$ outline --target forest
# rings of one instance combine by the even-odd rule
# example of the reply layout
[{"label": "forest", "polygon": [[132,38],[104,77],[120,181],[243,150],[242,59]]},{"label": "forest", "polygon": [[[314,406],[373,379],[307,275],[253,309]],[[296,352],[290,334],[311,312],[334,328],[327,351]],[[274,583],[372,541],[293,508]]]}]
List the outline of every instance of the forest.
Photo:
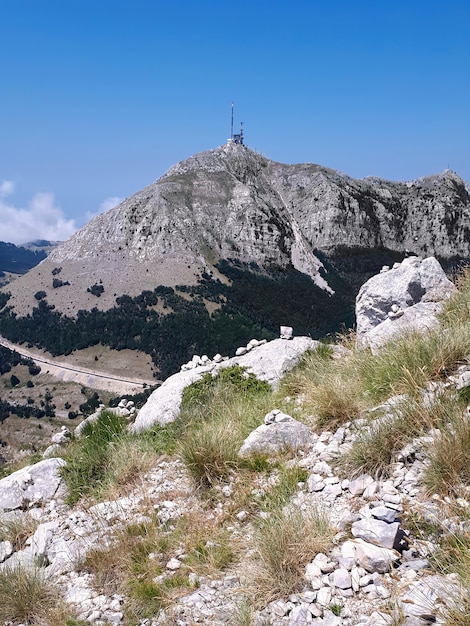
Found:
[{"label": "forest", "polygon": [[[157,287],[152,291],[145,291],[135,297],[124,295],[116,298],[116,306],[106,311],[95,309],[79,311],[76,318],[67,317],[48,304],[44,291],[36,294],[37,305],[29,316],[19,317],[12,310],[5,295],[0,299],[0,333],[15,343],[27,342],[46,349],[54,355],[69,354],[73,351],[100,343],[116,350],[127,348],[139,350],[149,354],[158,371],[157,376],[164,378],[179,370],[181,364],[191,359],[193,354],[233,354],[236,348],[253,338],[273,340],[278,334],[280,324],[294,327],[295,334],[321,338],[339,331],[342,327],[352,325],[354,317],[354,295],[346,283],[336,276],[336,293],[331,295],[317,287],[309,277],[292,268],[261,270],[254,264],[247,265],[234,261],[222,261],[217,268],[231,281],[228,286],[205,272],[196,286]],[[218,308],[209,315],[204,301],[217,304]]]}]

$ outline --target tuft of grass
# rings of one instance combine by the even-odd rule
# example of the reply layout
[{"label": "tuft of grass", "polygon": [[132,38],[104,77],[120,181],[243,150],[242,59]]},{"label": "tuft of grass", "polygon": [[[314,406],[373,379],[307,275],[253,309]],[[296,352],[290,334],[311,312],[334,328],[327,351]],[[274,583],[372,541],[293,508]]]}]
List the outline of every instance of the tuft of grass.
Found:
[{"label": "tuft of grass", "polygon": [[0,521],[0,541],[9,541],[12,545],[15,552],[23,549],[28,538],[33,535],[40,523],[28,514],[24,514],[14,519]]},{"label": "tuft of grass", "polygon": [[470,467],[468,461],[468,452],[470,448],[470,422],[463,407],[459,406],[451,413],[441,429],[439,434],[435,436],[433,443],[428,450],[428,461],[424,476],[424,483],[430,492],[445,495],[459,496],[463,488],[470,486]]},{"label": "tuft of grass", "polygon": [[408,333],[382,347],[378,354],[367,356],[367,351],[357,353],[359,372],[359,380],[368,396],[375,401],[380,401],[392,394],[399,394],[403,393],[414,395],[429,381],[436,381],[444,378],[454,370],[456,364],[466,357],[470,350],[470,324],[449,328],[444,327],[436,331],[430,331],[425,334],[414,332]]},{"label": "tuft of grass", "polygon": [[[256,379],[253,375],[247,375],[240,367],[224,368],[214,379],[210,374],[186,389],[183,398],[182,408],[178,421],[181,426],[181,439],[178,448],[178,453],[198,487],[208,488],[220,481],[226,480],[233,472],[243,465],[243,461],[238,458],[238,452],[245,437],[262,422],[264,416],[272,407],[273,398],[269,385]],[[263,465],[263,460],[260,456],[255,463]]]},{"label": "tuft of grass", "polygon": [[87,424],[80,438],[70,443],[64,454],[66,465],[61,469],[61,473],[67,484],[68,490],[68,504],[74,504],[83,496],[89,496],[98,491],[103,485],[105,474],[115,449],[115,444],[124,435],[126,423],[125,419],[111,412],[103,411],[96,422]]},{"label": "tuft of grass", "polygon": [[150,440],[127,434],[120,438],[112,448],[112,453],[108,459],[103,476],[100,492],[101,497],[105,497],[113,500],[127,492],[129,488],[139,483],[143,474],[156,465],[159,455],[155,450]]},{"label": "tuft of grass", "polygon": [[239,437],[234,437],[234,429],[228,420],[212,420],[203,424],[189,436],[185,437],[180,448],[180,456],[198,487],[212,487],[216,482],[226,479],[239,465],[238,451],[240,447]]},{"label": "tuft of grass", "polygon": [[61,600],[59,591],[51,581],[45,579],[41,571],[35,568],[16,566],[0,570],[0,623],[7,623],[48,624],[48,626],[63,626],[67,623],[71,626],[79,626],[84,623],[76,621],[74,617]]},{"label": "tuft of grass", "polygon": [[357,381],[356,364],[352,356],[345,356],[338,360],[332,358],[332,351],[328,345],[325,349],[313,351],[306,354],[297,367],[286,375],[280,387],[279,394],[302,397],[302,412],[304,416],[314,415],[316,426],[320,428],[333,428],[349,420],[359,416],[361,409],[365,407]]},{"label": "tuft of grass", "polygon": [[461,411],[461,403],[455,394],[447,393],[437,396],[432,403],[427,402],[420,396],[406,398],[389,413],[383,415],[373,420],[367,429],[362,429],[349,450],[343,457],[338,460],[338,464],[345,472],[360,473],[364,472],[374,475],[386,475],[389,467],[396,454],[409,442],[433,428],[440,428],[453,416],[456,410]]},{"label": "tuft of grass", "polygon": [[253,587],[254,600],[265,603],[279,597],[286,597],[297,590],[303,581],[304,569],[307,562],[313,559],[316,554],[327,550],[330,545],[334,532],[325,513],[319,509],[315,509],[307,513],[303,513],[298,509],[291,508],[273,513],[259,524],[256,535],[256,544],[257,562],[253,570],[254,579],[252,583]]}]

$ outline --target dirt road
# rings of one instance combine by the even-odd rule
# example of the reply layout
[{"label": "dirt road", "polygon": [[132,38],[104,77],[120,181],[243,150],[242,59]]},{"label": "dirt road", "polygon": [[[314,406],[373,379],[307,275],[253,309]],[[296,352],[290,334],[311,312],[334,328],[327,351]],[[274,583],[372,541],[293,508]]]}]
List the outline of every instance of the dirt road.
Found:
[{"label": "dirt road", "polygon": [[41,372],[49,374],[61,380],[71,382],[76,382],[89,388],[124,394],[133,394],[141,392],[145,387],[155,385],[157,381],[153,380],[149,380],[119,377],[102,371],[93,370],[66,363],[60,362],[53,359],[15,344],[0,336],[0,344],[19,353],[20,355],[31,359],[41,367]]}]

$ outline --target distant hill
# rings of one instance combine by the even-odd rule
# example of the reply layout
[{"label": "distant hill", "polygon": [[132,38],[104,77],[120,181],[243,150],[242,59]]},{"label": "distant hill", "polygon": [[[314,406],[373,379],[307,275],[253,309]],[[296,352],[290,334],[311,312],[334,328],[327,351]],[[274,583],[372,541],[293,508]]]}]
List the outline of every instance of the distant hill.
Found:
[{"label": "distant hill", "polygon": [[0,272],[8,272],[16,274],[23,274],[35,266],[41,261],[46,258],[48,252],[52,249],[53,245],[49,242],[42,241],[40,246],[36,246],[34,242],[20,246],[17,246],[11,243],[0,242]]}]

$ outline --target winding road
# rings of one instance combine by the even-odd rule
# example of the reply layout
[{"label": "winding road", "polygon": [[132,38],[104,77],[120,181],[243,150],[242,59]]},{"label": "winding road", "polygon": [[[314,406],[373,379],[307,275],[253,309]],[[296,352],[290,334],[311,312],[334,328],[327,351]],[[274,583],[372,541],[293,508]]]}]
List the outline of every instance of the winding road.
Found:
[{"label": "winding road", "polygon": [[153,386],[159,382],[155,380],[149,380],[134,378],[125,378],[110,374],[106,372],[94,370],[69,364],[46,358],[42,355],[35,353],[9,341],[0,335],[0,345],[15,351],[23,356],[31,359],[41,367],[41,373],[47,373],[54,377],[67,382],[76,382],[89,388],[103,390],[120,393],[138,393],[146,387]]}]

